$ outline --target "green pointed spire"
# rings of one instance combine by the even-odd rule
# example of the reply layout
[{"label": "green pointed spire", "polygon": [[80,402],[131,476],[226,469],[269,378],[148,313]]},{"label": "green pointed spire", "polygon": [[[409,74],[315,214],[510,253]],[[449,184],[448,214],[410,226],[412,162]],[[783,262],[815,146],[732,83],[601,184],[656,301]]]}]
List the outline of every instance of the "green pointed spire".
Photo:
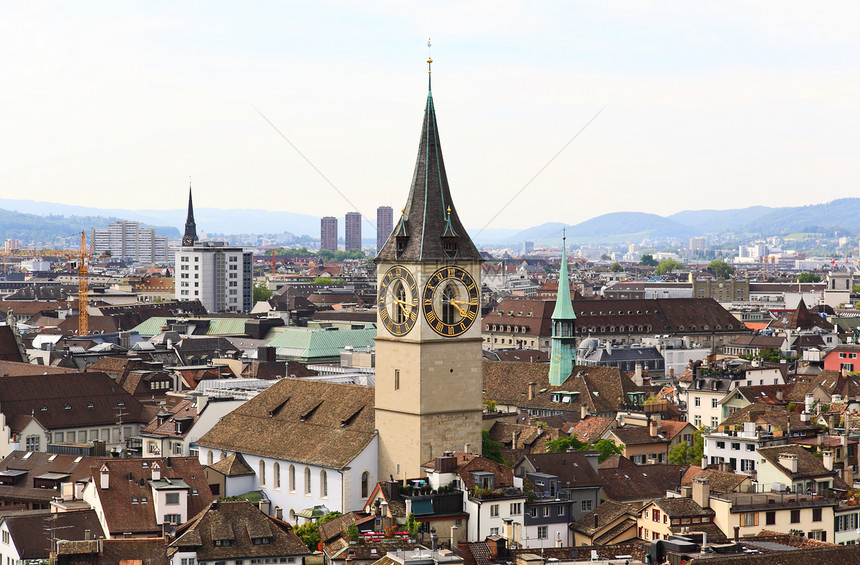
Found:
[{"label": "green pointed spire", "polygon": [[552,315],[552,345],[550,358],[549,381],[551,386],[560,386],[570,375],[576,362],[575,324],[576,316],[572,305],[566,253],[566,237],[563,237],[562,255],[556,305]]},{"label": "green pointed spire", "polygon": [[552,315],[553,320],[560,319],[558,320],[576,319],[575,313],[572,306],[566,252],[566,237],[563,236],[563,242],[560,271],[556,305]]}]

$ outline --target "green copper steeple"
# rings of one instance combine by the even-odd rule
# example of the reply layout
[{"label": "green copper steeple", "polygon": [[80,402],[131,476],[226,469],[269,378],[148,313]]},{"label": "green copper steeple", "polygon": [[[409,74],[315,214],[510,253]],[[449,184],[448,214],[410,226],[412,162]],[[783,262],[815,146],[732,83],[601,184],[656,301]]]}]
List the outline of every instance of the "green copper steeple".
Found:
[{"label": "green copper steeple", "polygon": [[563,237],[563,245],[556,305],[552,315],[552,346],[550,360],[549,381],[551,385],[556,386],[560,385],[570,376],[576,361],[576,346],[574,334],[576,317],[572,305],[566,253],[566,237]]}]

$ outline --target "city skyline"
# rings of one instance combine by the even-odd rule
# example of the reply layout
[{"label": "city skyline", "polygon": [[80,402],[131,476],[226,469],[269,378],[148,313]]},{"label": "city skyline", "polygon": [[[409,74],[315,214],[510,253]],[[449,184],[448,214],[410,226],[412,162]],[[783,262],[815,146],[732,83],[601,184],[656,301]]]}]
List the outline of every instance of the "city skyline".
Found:
[{"label": "city skyline", "polygon": [[[273,210],[302,210],[319,216],[356,210],[369,219],[376,205],[403,206],[398,196],[412,176],[416,102],[426,90],[427,35],[433,36],[434,98],[445,117],[440,123],[441,141],[453,156],[446,164],[466,226],[522,228],[548,221],[576,222],[623,208],[666,215],[683,209],[728,208],[759,204],[805,205],[851,194],[860,166],[854,157],[860,141],[856,91],[855,29],[860,13],[852,3],[832,3],[809,12],[803,3],[712,4],[664,3],[660,8],[615,2],[598,5],[510,3],[488,12],[482,4],[443,3],[402,6],[379,2],[351,6],[286,2],[245,7],[158,3],[139,6],[8,5],[0,25],[9,57],[0,64],[8,83],[0,99],[11,111],[0,145],[8,159],[0,171],[0,196],[70,203],[96,202],[107,207],[174,208],[181,200],[191,175],[198,207],[266,207]],[[565,150],[560,149],[603,108],[602,112]],[[547,196],[565,203],[547,210]]]}]

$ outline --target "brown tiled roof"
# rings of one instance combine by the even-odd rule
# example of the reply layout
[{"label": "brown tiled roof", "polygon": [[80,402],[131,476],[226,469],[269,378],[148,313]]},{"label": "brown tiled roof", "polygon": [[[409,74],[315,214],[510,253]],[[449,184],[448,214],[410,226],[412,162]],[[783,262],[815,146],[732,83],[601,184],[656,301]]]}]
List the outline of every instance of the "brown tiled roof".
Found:
[{"label": "brown tiled roof", "polygon": [[[696,334],[747,333],[745,326],[712,298],[671,298],[643,299],[617,299],[609,300],[587,299],[573,301],[573,306],[577,316],[576,333],[582,335],[607,333],[600,328],[623,327],[621,335],[629,333],[678,333],[686,335]],[[632,326],[632,332],[627,329]]]},{"label": "brown tiled roof", "polygon": [[51,473],[68,476],[63,482],[75,482],[85,480],[90,476],[90,468],[97,459],[89,457],[83,457],[77,462],[78,456],[63,454],[53,454],[42,452],[13,451],[0,462],[0,471],[14,470],[21,471],[28,471],[26,475],[19,478],[11,485],[0,485],[0,499],[11,501],[47,503],[58,494],[56,490],[34,487],[34,477]]},{"label": "brown tiled roof", "polygon": [[[630,505],[611,500],[607,500],[590,512],[586,514],[578,521],[571,525],[571,529],[589,536],[592,536],[602,528],[624,515],[628,515],[632,517],[639,517],[639,512]],[[598,527],[594,528],[595,516],[598,516]]]},{"label": "brown tiled roof", "polygon": [[16,340],[11,327],[7,325],[0,326],[0,360],[5,361],[22,362],[23,360]]},{"label": "brown tiled roof", "polygon": [[[189,551],[195,551],[198,561],[209,561],[230,560],[246,558],[264,558],[274,556],[303,556],[311,553],[306,546],[293,531],[292,527],[287,523],[266,515],[251,502],[243,500],[227,501],[221,500],[210,504],[205,509],[177,531],[177,539],[171,543],[169,547]],[[215,545],[216,539],[230,539],[229,545]],[[254,542],[258,538],[268,538],[268,542],[264,544]]]},{"label": "brown tiled roof", "polygon": [[220,473],[226,477],[251,475],[255,474],[254,470],[248,465],[241,453],[234,453],[210,465],[209,468]]},{"label": "brown tiled roof", "polygon": [[319,524],[319,531],[322,542],[327,542],[332,539],[343,534],[345,529],[354,524],[361,524],[365,522],[374,520],[376,517],[354,512],[349,512],[323,523]]},{"label": "brown tiled roof", "polygon": [[651,437],[648,426],[642,426],[626,425],[628,426],[618,427],[610,431],[610,434],[614,435],[622,445],[638,445],[661,444],[668,444],[671,440],[664,435],[660,434],[656,437]]},{"label": "brown tiled roof", "polygon": [[615,455],[600,463],[598,471],[603,481],[603,489],[609,499],[620,502],[650,499],[663,497],[668,490],[677,490],[684,467],[679,465],[657,464],[639,466],[621,455]]},{"label": "brown tiled roof", "polygon": [[99,537],[104,535],[95,510],[86,510],[52,513],[48,509],[42,512],[18,515],[14,514],[3,516],[6,527],[9,531],[19,557],[23,560],[36,560],[43,559],[47,561],[50,552],[52,529],[60,538],[79,539],[84,539],[85,532],[89,531],[91,535]]},{"label": "brown tiled roof", "polygon": [[284,378],[228,414],[198,441],[200,445],[232,452],[251,453],[258,455],[340,469],[348,465],[375,437],[374,391],[371,387],[288,378]]},{"label": "brown tiled roof", "polygon": [[[627,393],[644,390],[636,385],[615,367],[597,367],[575,366],[570,377],[559,386],[550,386],[548,374],[549,364],[543,364],[483,361],[484,398],[498,403],[522,407],[551,408],[559,410],[578,411],[583,401],[590,412],[613,412],[617,410],[620,397],[627,401]],[[567,404],[551,401],[551,394],[555,391],[566,391],[579,393],[572,402]],[[535,398],[528,400],[528,392],[530,382],[537,382]]]},{"label": "brown tiled roof", "polygon": [[42,375],[46,373],[51,374],[59,374],[74,373],[78,372],[76,369],[63,367],[40,365],[19,362],[7,361],[0,361],[0,375],[7,376]]},{"label": "brown tiled roof", "polygon": [[[469,490],[476,485],[474,479],[470,473],[478,471],[487,472],[492,472],[495,476],[495,489],[506,488],[513,487],[513,479],[514,477],[512,469],[502,464],[473,453],[453,452],[453,455],[456,459],[456,468],[453,472],[457,473],[460,477],[466,490]],[[435,459],[424,464],[423,467],[432,469],[435,468]]]},{"label": "brown tiled roof", "polygon": [[831,546],[789,551],[780,551],[756,555],[734,554],[729,554],[709,556],[706,562],[710,565],[796,565],[802,563],[820,565],[842,565],[860,563],[860,545],[843,546],[839,545],[835,546]]},{"label": "brown tiled roof", "polygon": [[[191,427],[199,418],[195,404],[188,400],[182,400],[174,406],[170,408],[169,412],[160,425],[158,421],[158,416],[142,429],[140,433],[175,438],[183,438],[190,431]],[[177,424],[175,420],[186,420],[189,422],[181,427],[182,433],[176,433]]]},{"label": "brown tiled roof", "polygon": [[167,548],[167,540],[161,536],[156,538],[108,539],[85,541],[58,541],[58,551],[63,563],[140,563],[140,565],[163,565],[168,563]]},{"label": "brown tiled roof", "polygon": [[[789,402],[787,399],[794,385],[792,384],[778,385],[744,386],[738,387],[736,390],[741,393],[746,400],[752,403],[783,405]],[[783,400],[780,401],[777,397],[778,390],[783,392]]]},{"label": "brown tiled roof", "polygon": [[616,420],[612,418],[593,416],[588,416],[567,430],[570,435],[576,435],[579,439],[593,443],[599,440],[607,430],[611,429],[616,424]]},{"label": "brown tiled roof", "polygon": [[[556,301],[549,300],[508,298],[503,300],[496,308],[485,316],[482,321],[482,332],[489,332],[493,331],[507,333],[505,327],[509,326],[526,327],[525,332],[516,332],[521,335],[525,334],[531,336],[547,336],[551,334],[551,317]],[[496,326],[497,330],[492,330],[493,326]],[[504,328],[497,328],[502,325]]]},{"label": "brown tiled roof", "polygon": [[[809,450],[802,446],[798,445],[782,445],[784,446],[766,447],[759,447],[757,451],[758,455],[768,460],[773,466],[781,471],[787,476],[794,480],[798,479],[831,476],[836,477],[836,473],[825,468],[821,460],[814,456]],[[797,456],[797,473],[792,473],[780,463],[779,458],[781,454],[789,454]]]},{"label": "brown tiled roof", "polygon": [[593,468],[586,455],[581,452],[547,453],[531,454],[524,456],[538,472],[557,476],[561,484],[568,484],[572,488],[602,485],[602,480],[598,472]]},{"label": "brown tiled roof", "polygon": [[700,466],[691,465],[685,473],[681,482],[681,486],[691,486],[693,477],[701,475],[709,479],[711,492],[721,494],[726,493],[735,492],[742,483],[749,478],[749,476],[722,471],[716,468],[707,468],[703,470]]},{"label": "brown tiled roof", "polygon": [[124,420],[128,422],[147,422],[140,402],[120,387],[105,373],[97,372],[17,376],[5,376],[0,379],[0,407],[12,429],[18,432],[33,416],[45,429],[52,430],[73,427],[115,424],[117,408],[121,406],[125,413]]},{"label": "brown tiled roof", "polygon": [[792,431],[810,431],[819,429],[816,424],[801,421],[801,415],[797,412],[788,412],[785,407],[766,404],[751,404],[742,408],[728,417],[721,423],[719,427],[735,426],[750,422],[754,423],[763,428],[767,425],[771,425],[771,429],[780,428],[784,433],[788,432],[789,424]]},{"label": "brown tiled roof", "polygon": [[[213,500],[204,471],[197,458],[191,457],[172,457],[170,458],[124,459],[114,459],[102,460],[95,466],[90,469],[94,488],[102,507],[105,519],[111,534],[121,534],[125,532],[136,534],[161,534],[161,527],[156,523],[154,495],[148,481],[152,478],[152,465],[156,463],[160,466],[161,478],[182,479],[190,488],[188,494],[188,516],[193,516],[199,513]],[[101,465],[106,465],[110,473],[108,490],[100,488]],[[132,504],[133,498],[137,498],[138,504]],[[147,497],[147,503],[142,502],[143,497]],[[194,495],[192,489],[198,493]]]},{"label": "brown tiled roof", "polygon": [[715,511],[710,508],[703,508],[691,498],[681,497],[675,497],[671,498],[660,498],[653,501],[654,504],[660,508],[671,518],[676,518],[710,516],[715,516]]}]

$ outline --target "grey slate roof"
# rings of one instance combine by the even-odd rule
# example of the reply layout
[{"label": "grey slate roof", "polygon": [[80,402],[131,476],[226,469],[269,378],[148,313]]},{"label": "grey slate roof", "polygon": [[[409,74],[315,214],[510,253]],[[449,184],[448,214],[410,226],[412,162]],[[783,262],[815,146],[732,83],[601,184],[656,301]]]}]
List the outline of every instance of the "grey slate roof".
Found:
[{"label": "grey slate roof", "polygon": [[[403,214],[377,256],[376,261],[430,262],[434,261],[447,262],[451,260],[464,261],[484,261],[460,221],[452,202],[439,138],[432,93],[428,93],[417,159],[409,195]],[[457,254],[450,258],[444,251],[443,236],[457,238]],[[397,252],[397,239],[406,242],[402,252]]]}]

